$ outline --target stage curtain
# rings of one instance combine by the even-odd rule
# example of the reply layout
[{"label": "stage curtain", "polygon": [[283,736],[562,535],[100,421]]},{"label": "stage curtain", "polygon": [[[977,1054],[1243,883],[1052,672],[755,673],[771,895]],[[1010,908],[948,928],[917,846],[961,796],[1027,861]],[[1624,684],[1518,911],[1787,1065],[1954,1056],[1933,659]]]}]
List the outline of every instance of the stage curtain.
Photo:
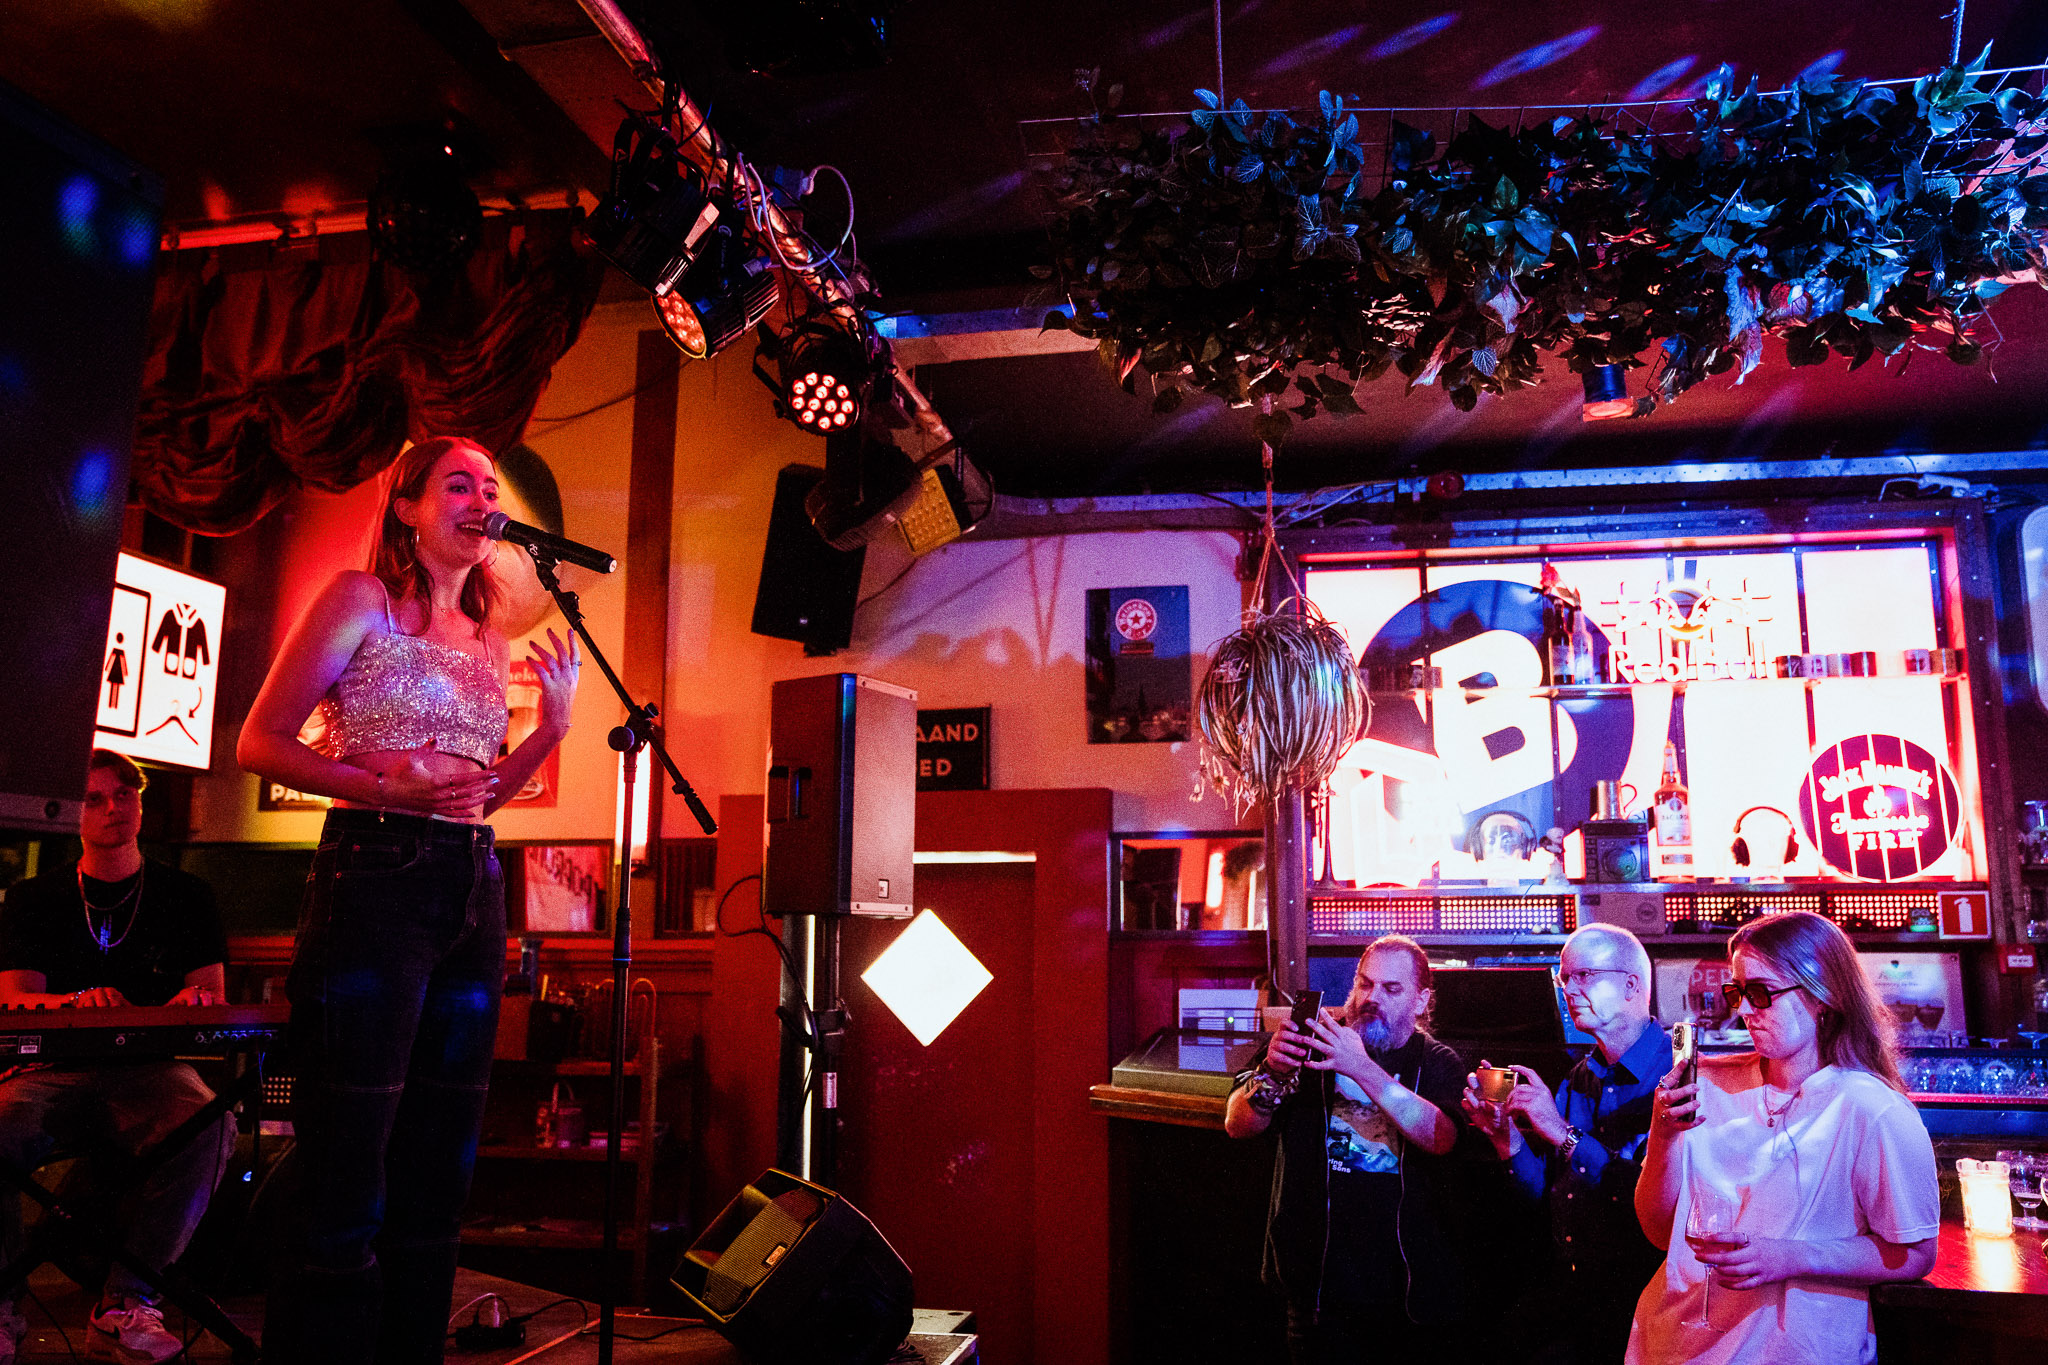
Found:
[{"label": "stage curtain", "polygon": [[557,360],[571,347],[597,297],[604,263],[572,241],[572,212],[523,212],[487,220],[480,247],[464,268],[436,280],[374,259],[367,234],[336,235],[303,247],[246,247],[173,253],[159,267],[131,474],[133,494],[150,511],[189,530],[220,536],[243,530],[298,486],[342,491],[387,469],[408,440],[463,434],[496,452],[519,439]]}]

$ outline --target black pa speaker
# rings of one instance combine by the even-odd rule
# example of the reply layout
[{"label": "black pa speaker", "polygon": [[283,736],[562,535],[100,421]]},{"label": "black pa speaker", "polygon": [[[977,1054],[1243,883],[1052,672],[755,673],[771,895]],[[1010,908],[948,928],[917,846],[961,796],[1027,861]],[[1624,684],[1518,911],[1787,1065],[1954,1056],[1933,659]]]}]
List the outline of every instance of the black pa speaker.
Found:
[{"label": "black pa speaker", "polygon": [[772,1168],[735,1197],[688,1250],[671,1281],[704,1312],[707,1321],[754,1365],[880,1365],[904,1342],[913,1324],[911,1271],[869,1220],[837,1193]]},{"label": "black pa speaker", "polygon": [[789,465],[779,471],[751,625],[752,633],[802,642],[808,655],[828,655],[849,645],[864,563],[865,548],[843,551],[832,548],[815,529],[805,509],[806,496],[824,478],[824,471],[807,465]]},{"label": "black pa speaker", "polygon": [[161,204],[161,182],[0,82],[0,166],[7,167],[7,190],[0,198],[0,259],[7,261],[7,299],[0,307],[0,542],[16,547],[16,580],[0,599],[0,677],[7,679],[7,705],[0,709],[0,829],[77,831],[96,720],[108,691],[109,621],[147,342]]},{"label": "black pa speaker", "polygon": [[766,914],[910,916],[916,796],[916,692],[878,680],[851,674],[832,674],[772,683],[763,903]]}]

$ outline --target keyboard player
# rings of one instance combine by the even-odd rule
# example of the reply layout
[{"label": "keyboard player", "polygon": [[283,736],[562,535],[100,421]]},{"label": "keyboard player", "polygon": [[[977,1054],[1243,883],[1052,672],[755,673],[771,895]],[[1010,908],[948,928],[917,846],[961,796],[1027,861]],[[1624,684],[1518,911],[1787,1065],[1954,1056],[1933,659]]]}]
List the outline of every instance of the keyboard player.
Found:
[{"label": "keyboard player", "polygon": [[[143,857],[138,845],[144,775],[127,757],[99,749],[92,754],[81,828],[80,863],[16,884],[0,908],[0,1006],[88,1009],[124,1005],[151,1006],[224,1004],[225,939],[209,886],[195,876]],[[18,1067],[0,1078],[0,1156],[29,1171],[56,1149],[85,1153],[111,1145],[133,1152],[149,1147],[213,1098],[189,1064],[160,1060],[83,1065]],[[158,1269],[178,1259],[195,1231],[231,1154],[235,1130],[231,1115],[158,1168],[144,1186],[121,1233],[137,1258]],[[87,1354],[93,1359],[152,1365],[176,1355],[183,1343],[165,1328],[154,1294],[133,1275],[116,1265],[90,1317]],[[13,1363],[26,1323],[17,1306],[22,1285],[0,1286],[0,1365]],[[0,1264],[12,1260],[23,1248],[20,1197],[0,1191]]]}]

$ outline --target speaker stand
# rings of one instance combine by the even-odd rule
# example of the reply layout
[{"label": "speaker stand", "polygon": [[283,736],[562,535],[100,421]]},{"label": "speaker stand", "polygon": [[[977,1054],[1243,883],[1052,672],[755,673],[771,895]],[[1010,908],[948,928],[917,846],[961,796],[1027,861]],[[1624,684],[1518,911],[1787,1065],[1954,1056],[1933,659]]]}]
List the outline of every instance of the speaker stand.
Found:
[{"label": "speaker stand", "polygon": [[[590,659],[596,664],[626,710],[626,722],[610,731],[608,745],[622,754],[624,812],[617,855],[620,879],[614,918],[609,1078],[611,1093],[605,1164],[603,1228],[603,1265],[597,1357],[600,1365],[612,1365],[618,1292],[618,1217],[624,1119],[624,1076],[631,956],[632,811],[640,750],[648,747],[673,781],[673,791],[682,798],[706,835],[716,834],[717,824],[668,754],[655,723],[656,705],[635,703],[589,633],[576,594],[560,587],[557,560],[537,553],[532,557],[538,581],[549,593]],[[643,1144],[655,1140],[652,1132],[640,1134]]]},{"label": "speaker stand", "polygon": [[[782,1023],[778,1081],[778,1166],[816,1184],[836,1185],[838,1134],[838,1086],[846,1013],[839,1004],[840,916],[805,914],[784,917],[785,932],[796,930],[792,955],[797,975],[784,974],[777,1014]],[[834,1002],[829,1009],[814,1009],[809,1002],[820,998]]]}]

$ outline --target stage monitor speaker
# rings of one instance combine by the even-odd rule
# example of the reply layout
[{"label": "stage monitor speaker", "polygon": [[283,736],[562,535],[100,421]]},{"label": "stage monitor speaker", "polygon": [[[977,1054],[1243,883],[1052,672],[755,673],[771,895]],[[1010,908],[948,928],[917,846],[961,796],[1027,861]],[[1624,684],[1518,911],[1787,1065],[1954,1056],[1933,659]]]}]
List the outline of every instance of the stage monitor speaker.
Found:
[{"label": "stage monitor speaker", "polygon": [[772,1168],[732,1200],[687,1252],[671,1280],[753,1365],[876,1365],[889,1359],[908,1336],[913,1323],[911,1271],[864,1215],[834,1192]]},{"label": "stage monitor speaker", "polygon": [[0,670],[9,694],[0,715],[0,828],[77,831],[90,751],[107,680],[108,632],[147,335],[162,199],[160,183],[110,150],[0,83],[0,166],[7,167],[7,187],[0,199],[0,259],[6,260],[8,301],[0,309],[0,542],[15,547],[17,573],[0,614]]},{"label": "stage monitor speaker", "polygon": [[807,655],[829,655],[849,645],[866,550],[834,550],[815,529],[805,509],[805,498],[824,476],[824,471],[807,465],[789,465],[779,471],[751,626],[752,633],[802,642]]},{"label": "stage monitor speaker", "polygon": [[878,680],[847,673],[779,681],[772,684],[763,907],[767,914],[846,914],[905,918],[911,914],[916,792],[916,692]]}]

